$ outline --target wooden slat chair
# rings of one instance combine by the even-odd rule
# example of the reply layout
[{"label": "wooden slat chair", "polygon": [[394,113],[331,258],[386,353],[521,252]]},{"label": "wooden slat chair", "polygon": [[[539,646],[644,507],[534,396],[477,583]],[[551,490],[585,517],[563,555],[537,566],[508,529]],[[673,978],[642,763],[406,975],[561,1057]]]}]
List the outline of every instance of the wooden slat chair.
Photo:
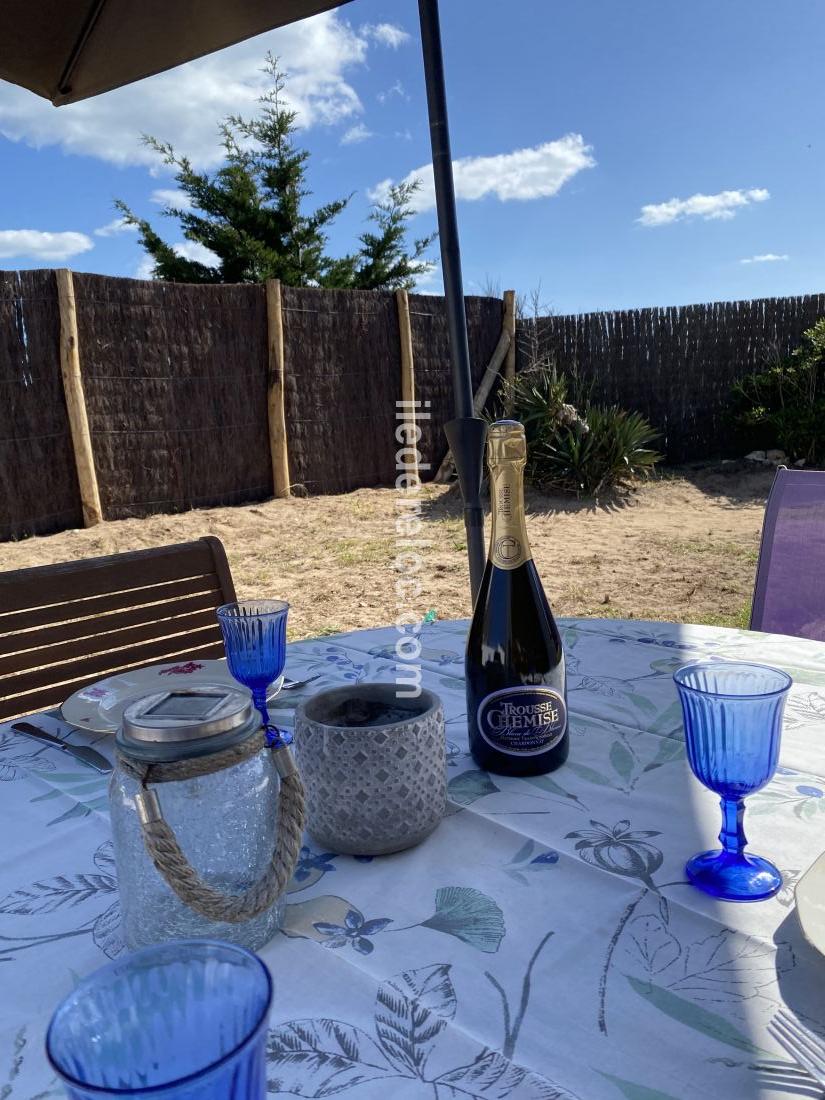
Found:
[{"label": "wooden slat chair", "polygon": [[215,608],[237,598],[224,548],[218,538],[206,537],[196,541],[74,562],[0,573],[0,721],[59,705],[74,691],[101,678],[142,665],[183,658],[213,658],[225,655]]}]

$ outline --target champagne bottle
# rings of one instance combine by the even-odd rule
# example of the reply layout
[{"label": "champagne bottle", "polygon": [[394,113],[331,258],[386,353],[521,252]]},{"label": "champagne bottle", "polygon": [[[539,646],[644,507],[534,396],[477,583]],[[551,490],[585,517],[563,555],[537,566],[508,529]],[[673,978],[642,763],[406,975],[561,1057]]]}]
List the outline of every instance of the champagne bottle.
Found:
[{"label": "champagne bottle", "polygon": [[566,760],[569,749],[564,655],[560,636],[531,556],[525,522],[523,492],[523,473],[526,462],[526,440],[523,426],[518,421],[500,420],[491,425],[486,442],[493,518],[488,559],[474,610],[466,651],[466,683],[470,750],[476,763],[483,769],[501,774],[521,776],[542,774],[554,770]]}]

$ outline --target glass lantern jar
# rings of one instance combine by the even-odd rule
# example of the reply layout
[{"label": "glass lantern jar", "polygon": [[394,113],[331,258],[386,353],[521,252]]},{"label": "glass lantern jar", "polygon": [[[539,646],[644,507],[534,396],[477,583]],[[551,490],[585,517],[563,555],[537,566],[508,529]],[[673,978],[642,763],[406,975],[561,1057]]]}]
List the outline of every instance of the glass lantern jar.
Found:
[{"label": "glass lantern jar", "polygon": [[118,761],[110,785],[111,817],[125,943],[131,949],[172,939],[201,937],[224,940],[256,950],[271,939],[281,924],[284,903],[282,896],[248,919],[217,920],[203,914],[192,900],[182,900],[177,885],[179,866],[158,868],[147,847],[147,822],[161,822],[178,844],[183,863],[204,887],[236,900],[267,874],[278,838],[280,771],[248,695],[220,686],[201,685],[191,689],[158,693],[136,700],[126,709],[117,739]]}]

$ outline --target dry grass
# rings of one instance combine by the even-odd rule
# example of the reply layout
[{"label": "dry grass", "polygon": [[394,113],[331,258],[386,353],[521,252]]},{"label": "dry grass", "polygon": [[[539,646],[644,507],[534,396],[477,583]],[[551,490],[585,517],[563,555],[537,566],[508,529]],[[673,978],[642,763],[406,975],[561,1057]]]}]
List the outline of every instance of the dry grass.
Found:
[{"label": "dry grass", "polygon": [[[625,500],[599,505],[528,493],[528,524],[535,558],[551,603],[558,614],[746,625],[764,505],[772,476],[764,471],[742,470],[738,465],[672,473],[645,486]],[[3,544],[0,555],[4,569],[89,557],[215,534],[224,541],[240,596],[267,595],[285,597],[291,602],[290,637],[299,638],[385,624],[395,619],[395,492],[389,489],[367,490],[337,496],[296,499],[106,523],[98,527]],[[456,491],[428,485],[423,492],[426,535],[424,589],[414,608],[423,614],[432,607],[444,619],[470,614],[463,525]]]}]

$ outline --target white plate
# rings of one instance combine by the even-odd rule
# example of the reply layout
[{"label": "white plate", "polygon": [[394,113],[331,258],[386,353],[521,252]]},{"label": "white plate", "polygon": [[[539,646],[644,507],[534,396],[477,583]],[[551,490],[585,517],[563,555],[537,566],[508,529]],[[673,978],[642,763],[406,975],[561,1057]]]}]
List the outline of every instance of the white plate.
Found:
[{"label": "white plate", "polygon": [[811,945],[825,955],[825,853],[823,853],[797,883],[795,890],[797,912],[804,935]]},{"label": "white plate", "polygon": [[[204,683],[223,685],[242,691],[249,691],[232,678],[224,659],[201,659],[160,664],[127,671],[105,679],[77,691],[64,702],[61,709],[64,720],[74,726],[95,732],[113,732],[117,730],[124,710],[131,700],[156,691],[174,689]],[[268,691],[269,699],[279,691],[282,681],[276,681]]]}]

